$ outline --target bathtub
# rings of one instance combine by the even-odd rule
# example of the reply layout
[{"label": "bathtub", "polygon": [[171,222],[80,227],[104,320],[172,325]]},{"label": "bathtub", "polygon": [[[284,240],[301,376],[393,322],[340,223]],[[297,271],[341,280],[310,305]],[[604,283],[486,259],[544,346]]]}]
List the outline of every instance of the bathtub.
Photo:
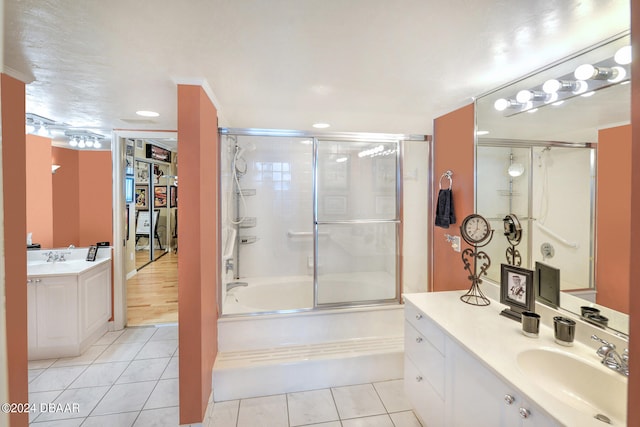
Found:
[{"label": "bathtub", "polygon": [[[226,292],[222,311],[223,315],[234,314],[269,312],[312,309],[313,305],[313,295],[314,289],[312,276],[290,276],[288,277],[274,277],[244,278],[237,281],[247,283],[247,286],[238,286]],[[359,273],[355,279],[352,274],[339,274],[325,275],[321,277],[318,293],[319,304],[324,304],[387,300],[394,300],[396,290],[388,285],[395,280],[392,276],[385,273],[374,272],[372,273]]]}]

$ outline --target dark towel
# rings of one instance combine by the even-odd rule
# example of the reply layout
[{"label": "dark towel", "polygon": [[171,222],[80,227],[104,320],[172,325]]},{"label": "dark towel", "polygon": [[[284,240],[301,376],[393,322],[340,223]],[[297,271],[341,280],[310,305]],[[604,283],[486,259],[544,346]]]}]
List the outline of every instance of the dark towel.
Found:
[{"label": "dark towel", "polygon": [[436,210],[435,225],[444,228],[449,228],[450,224],[455,224],[456,220],[454,212],[452,193],[451,189],[440,189],[439,191]]}]

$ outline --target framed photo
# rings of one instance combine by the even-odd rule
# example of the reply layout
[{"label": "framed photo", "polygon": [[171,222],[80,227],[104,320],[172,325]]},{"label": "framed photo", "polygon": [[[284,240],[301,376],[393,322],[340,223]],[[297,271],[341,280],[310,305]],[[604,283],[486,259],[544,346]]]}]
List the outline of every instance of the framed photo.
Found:
[{"label": "framed photo", "polygon": [[154,189],[154,208],[160,208],[167,207],[167,186],[155,186]]},{"label": "framed photo", "polygon": [[534,311],[535,306],[534,277],[534,271],[505,264],[501,264],[501,295],[500,302],[510,307],[502,311],[501,315],[520,321],[522,311]]},{"label": "framed photo", "polygon": [[170,203],[169,208],[173,208],[177,207],[177,197],[178,187],[174,185],[173,185],[169,187],[170,191]]},{"label": "framed photo", "polygon": [[148,196],[148,185],[136,185],[135,192],[135,205],[136,209],[149,209]]},{"label": "framed photo", "polygon": [[95,261],[97,253],[97,246],[93,245],[89,247],[88,252],[86,257],[86,261],[91,261],[91,262]]}]

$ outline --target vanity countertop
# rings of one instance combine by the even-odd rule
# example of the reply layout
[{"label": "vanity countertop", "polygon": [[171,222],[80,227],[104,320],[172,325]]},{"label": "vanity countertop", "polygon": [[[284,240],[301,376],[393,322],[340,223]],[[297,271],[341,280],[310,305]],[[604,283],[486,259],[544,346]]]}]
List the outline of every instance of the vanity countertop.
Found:
[{"label": "vanity countertop", "polygon": [[[506,382],[510,383],[561,423],[568,426],[595,426],[602,427],[606,424],[593,418],[594,414],[579,410],[554,397],[554,393],[561,393],[561,390],[547,390],[532,382],[517,364],[517,355],[525,350],[536,349],[545,349],[568,353],[600,369],[607,375],[618,376],[621,381],[628,381],[622,375],[603,366],[596,354],[597,344],[589,345],[576,341],[572,347],[561,346],[555,342],[553,329],[541,324],[539,338],[530,338],[523,335],[520,323],[499,314],[506,306],[492,300],[490,306],[475,306],[464,303],[458,298],[465,293],[460,291],[403,294],[405,301],[411,303],[446,332],[449,336],[477,358],[483,364]],[[612,420],[614,425],[625,425],[624,420]],[[626,400],[626,394],[620,398]],[[601,392],[607,393],[608,389]]]},{"label": "vanity countertop", "polygon": [[[58,276],[78,275],[103,265],[110,262],[111,258],[111,248],[107,247],[98,249],[96,261],[86,261],[87,248],[60,249],[33,251],[27,251],[27,277],[37,276],[40,277],[47,276],[51,277]],[[46,262],[46,254],[51,251],[56,252],[65,252],[67,260],[63,261]]]}]

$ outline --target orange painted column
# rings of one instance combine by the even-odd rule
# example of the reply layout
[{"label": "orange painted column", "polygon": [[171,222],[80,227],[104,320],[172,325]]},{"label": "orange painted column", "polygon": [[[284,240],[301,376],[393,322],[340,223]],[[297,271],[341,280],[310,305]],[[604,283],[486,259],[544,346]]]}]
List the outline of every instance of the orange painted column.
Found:
[{"label": "orange painted column", "polygon": [[57,147],[52,147],[52,154],[53,161],[61,166],[53,177],[53,247],[63,247],[72,244],[76,246],[80,246],[80,237],[79,233],[80,213],[79,186],[78,178],[79,176],[79,158],[77,150],[68,149]]},{"label": "orange painted column", "polygon": [[[640,62],[637,58],[640,58],[640,0],[631,0],[631,42],[633,51],[632,55],[635,59],[632,64],[631,85],[631,102],[632,138],[631,161],[631,216],[637,219],[640,214]],[[629,296],[630,303],[630,333],[631,339],[629,345],[630,354],[640,354],[640,296],[640,283],[638,279],[640,273],[640,224],[635,220],[631,225],[630,261],[630,275],[632,279]],[[640,357],[630,357],[630,375],[628,385],[628,413],[627,426],[640,426],[640,406],[636,404],[640,401]]]},{"label": "orange painted column", "polygon": [[217,248],[218,200],[219,142],[217,128],[217,111],[201,86],[178,85],[178,140],[180,156],[179,173],[180,198],[178,209],[178,232],[179,344],[180,351],[179,372],[180,424],[202,423],[211,391],[213,363],[217,354],[217,290],[219,285],[218,258]]},{"label": "orange painted column", "polygon": [[[26,148],[25,125],[25,83],[2,73],[0,81],[0,93],[2,129],[2,170],[3,176],[5,271],[6,313],[7,323],[6,327],[9,400],[14,403],[28,402],[28,347],[27,342],[26,229]],[[28,426],[28,413],[11,413],[9,419],[11,427]]]},{"label": "orange painted column", "polygon": [[[102,241],[108,241],[113,245],[113,209],[112,192],[113,184],[112,159],[110,151],[78,151],[78,192],[79,218],[78,225],[79,247],[89,246]],[[71,244],[78,245],[70,241],[69,243],[63,242],[63,247]]]},{"label": "orange painted column", "polygon": [[625,313],[629,313],[630,255],[630,236],[622,231],[631,225],[631,125],[600,130],[598,135],[596,229],[597,242],[596,249],[596,277],[597,303]]},{"label": "orange painted column", "polygon": [[52,174],[51,170],[52,160],[52,154],[51,139],[33,135],[26,135],[26,163],[27,167],[26,182],[26,220],[27,232],[33,233],[33,243],[39,243],[44,248],[51,248],[53,244],[53,217]]},{"label": "orange painted column", "polygon": [[[464,269],[460,253],[453,250],[450,243],[446,241],[445,234],[460,236],[460,225],[464,217],[474,212],[474,200],[475,196],[474,181],[475,156],[474,133],[475,126],[474,105],[469,105],[438,118],[434,122],[434,159],[431,213],[432,217],[431,227],[433,240],[431,265],[429,269],[432,273],[429,289],[433,291],[440,291],[468,289],[472,283],[468,280],[468,274]],[[435,212],[439,188],[439,179],[446,170],[451,170],[453,174],[452,192],[456,223],[445,229],[434,225]],[[462,251],[468,246],[462,240]],[[446,178],[443,183],[449,184]]]}]

